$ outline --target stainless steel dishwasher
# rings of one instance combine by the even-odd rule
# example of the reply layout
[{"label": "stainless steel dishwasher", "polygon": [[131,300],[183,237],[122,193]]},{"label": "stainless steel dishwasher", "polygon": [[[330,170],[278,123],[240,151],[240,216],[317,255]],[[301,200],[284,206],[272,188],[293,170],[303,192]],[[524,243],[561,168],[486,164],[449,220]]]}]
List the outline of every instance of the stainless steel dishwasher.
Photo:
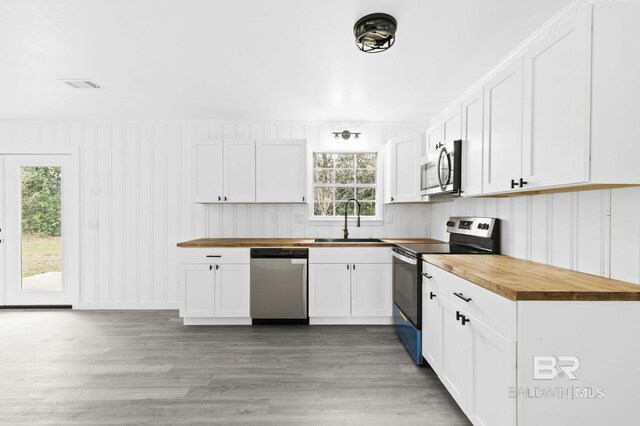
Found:
[{"label": "stainless steel dishwasher", "polygon": [[307,277],[307,271],[308,249],[270,248],[253,248],[251,252],[250,281],[250,311],[253,324],[308,324]]}]

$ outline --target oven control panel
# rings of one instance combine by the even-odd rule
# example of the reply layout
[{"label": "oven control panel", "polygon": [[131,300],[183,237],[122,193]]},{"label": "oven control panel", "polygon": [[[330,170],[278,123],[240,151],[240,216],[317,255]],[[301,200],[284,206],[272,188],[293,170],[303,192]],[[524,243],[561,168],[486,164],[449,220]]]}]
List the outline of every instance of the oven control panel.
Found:
[{"label": "oven control panel", "polygon": [[474,217],[451,217],[447,223],[447,232],[452,233],[478,236],[487,238],[491,236],[494,228],[496,225],[496,219],[492,218]]}]

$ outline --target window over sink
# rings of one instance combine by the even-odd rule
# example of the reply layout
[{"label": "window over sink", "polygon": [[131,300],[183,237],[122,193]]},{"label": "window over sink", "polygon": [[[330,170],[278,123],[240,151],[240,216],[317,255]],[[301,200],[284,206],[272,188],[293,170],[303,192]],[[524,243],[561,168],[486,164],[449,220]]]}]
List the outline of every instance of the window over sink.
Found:
[{"label": "window over sink", "polygon": [[354,216],[356,212],[356,203],[352,202],[347,206],[346,202],[353,197],[358,200],[361,206],[360,215],[364,218],[378,218],[380,204],[378,200],[379,190],[378,186],[379,182],[378,152],[359,152],[355,153],[333,152],[313,152],[313,199],[312,216],[317,219],[328,218],[334,218],[344,216],[346,208],[348,216]]}]

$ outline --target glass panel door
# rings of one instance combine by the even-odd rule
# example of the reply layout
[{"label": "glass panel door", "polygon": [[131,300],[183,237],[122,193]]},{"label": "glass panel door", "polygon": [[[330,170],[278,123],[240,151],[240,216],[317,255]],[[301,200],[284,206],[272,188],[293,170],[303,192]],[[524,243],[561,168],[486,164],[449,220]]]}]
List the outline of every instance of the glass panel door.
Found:
[{"label": "glass panel door", "polygon": [[72,259],[67,250],[70,246],[67,242],[68,232],[74,237],[77,231],[77,221],[72,222],[71,206],[67,201],[73,204],[73,193],[71,183],[74,179],[69,155],[5,155],[4,160],[4,179],[5,205],[4,244],[6,264],[6,298],[4,305],[71,305],[74,301],[74,280],[67,279],[67,267],[71,265],[69,278],[74,278],[73,268],[77,268],[78,258]]}]

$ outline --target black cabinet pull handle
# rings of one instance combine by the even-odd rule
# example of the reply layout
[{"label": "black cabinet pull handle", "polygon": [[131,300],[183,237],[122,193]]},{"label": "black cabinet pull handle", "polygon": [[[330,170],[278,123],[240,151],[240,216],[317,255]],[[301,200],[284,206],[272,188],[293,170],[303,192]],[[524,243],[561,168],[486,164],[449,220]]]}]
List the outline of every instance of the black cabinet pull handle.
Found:
[{"label": "black cabinet pull handle", "polygon": [[224,201],[227,201],[227,196],[224,196]]},{"label": "black cabinet pull handle", "polygon": [[514,189],[517,185],[516,181],[513,179],[511,179],[511,189]]},{"label": "black cabinet pull handle", "polygon": [[213,268],[213,267],[211,264],[209,269],[212,270]]},{"label": "black cabinet pull handle", "polygon": [[353,268],[354,271],[356,269],[356,265],[354,263]]},{"label": "black cabinet pull handle", "polygon": [[351,269],[350,268],[350,265],[347,265],[347,270]]},{"label": "black cabinet pull handle", "polygon": [[430,300],[434,299],[435,297],[436,299],[436,294],[435,294],[432,292],[430,292]]},{"label": "black cabinet pull handle", "polygon": [[456,311],[456,321],[459,321],[462,317],[463,319],[463,315],[458,311]]},{"label": "black cabinet pull handle", "polygon": [[519,187],[522,188],[523,188],[523,186],[528,184],[528,182],[523,180],[523,178],[520,178],[519,181]]},{"label": "black cabinet pull handle", "polygon": [[303,203],[305,201],[305,197],[303,195],[302,199]]},{"label": "black cabinet pull handle", "polygon": [[220,258],[223,256],[219,255],[206,255],[207,258]]},{"label": "black cabinet pull handle", "polygon": [[215,268],[217,270],[219,270],[219,265],[216,265]]},{"label": "black cabinet pull handle", "polygon": [[394,202],[394,197],[391,197],[390,201],[391,199],[391,202]]},{"label": "black cabinet pull handle", "polygon": [[462,293],[454,293],[456,292],[452,293],[459,298],[465,301],[465,302],[469,302],[473,299],[465,297]]},{"label": "black cabinet pull handle", "polygon": [[432,279],[433,277],[427,273],[422,273],[423,276],[428,279]]},{"label": "black cabinet pull handle", "polygon": [[468,322],[470,322],[469,318],[468,320],[463,314],[462,319],[462,321],[461,322],[463,326]]},{"label": "black cabinet pull handle", "polygon": [[218,201],[221,201],[221,196],[218,196]]}]

